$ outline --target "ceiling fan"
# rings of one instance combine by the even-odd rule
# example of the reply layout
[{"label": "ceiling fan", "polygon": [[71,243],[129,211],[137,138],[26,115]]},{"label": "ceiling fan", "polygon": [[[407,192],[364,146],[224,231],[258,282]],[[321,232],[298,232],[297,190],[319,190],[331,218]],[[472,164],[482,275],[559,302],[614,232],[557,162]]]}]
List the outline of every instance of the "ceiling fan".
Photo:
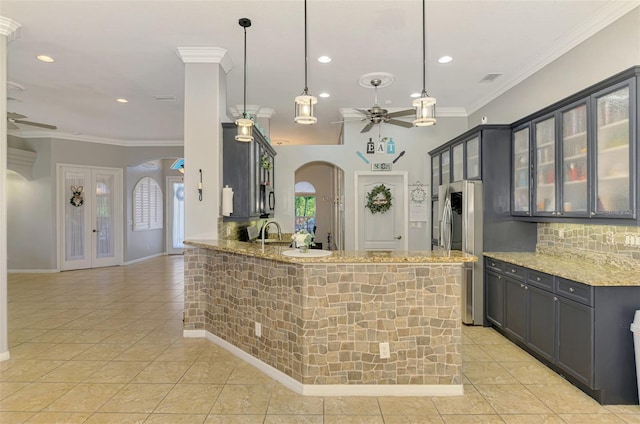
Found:
[{"label": "ceiling fan", "polygon": [[382,81],[379,79],[373,79],[369,82],[374,88],[375,92],[374,105],[369,109],[353,109],[366,116],[359,121],[369,121],[361,131],[361,133],[368,132],[375,124],[386,123],[407,128],[413,127],[412,123],[396,119],[394,118],[411,115],[415,113],[415,109],[410,109],[394,112],[390,112],[386,109],[382,108],[378,103],[377,90]]},{"label": "ceiling fan", "polygon": [[12,112],[7,112],[7,128],[11,130],[16,130],[20,128],[17,124],[33,126],[47,129],[56,130],[57,126],[41,123],[23,120],[23,118],[27,118],[26,116],[21,114]]}]

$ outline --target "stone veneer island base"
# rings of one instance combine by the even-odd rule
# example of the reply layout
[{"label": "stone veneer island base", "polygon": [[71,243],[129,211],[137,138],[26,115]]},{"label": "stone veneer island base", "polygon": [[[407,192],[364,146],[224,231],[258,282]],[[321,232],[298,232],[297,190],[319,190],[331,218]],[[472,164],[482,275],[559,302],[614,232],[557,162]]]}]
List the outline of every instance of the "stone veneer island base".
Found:
[{"label": "stone veneer island base", "polygon": [[[411,252],[378,254],[336,251],[324,258],[290,258],[280,254],[285,248],[268,246],[262,251],[259,246],[241,242],[208,240],[185,242],[185,299],[184,336],[206,338],[228,350],[294,391],[303,395],[334,396],[426,396],[462,394],[461,274],[464,263],[478,260],[473,256],[460,252]],[[381,359],[380,344],[384,342],[390,345],[390,358]],[[256,334],[257,323],[261,328],[261,334]]]}]

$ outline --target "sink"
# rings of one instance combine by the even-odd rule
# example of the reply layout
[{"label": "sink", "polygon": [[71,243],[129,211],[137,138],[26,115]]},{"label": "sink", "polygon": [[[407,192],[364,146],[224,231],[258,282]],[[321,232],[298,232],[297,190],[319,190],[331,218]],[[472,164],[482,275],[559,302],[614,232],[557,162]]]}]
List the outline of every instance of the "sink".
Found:
[{"label": "sink", "polygon": [[282,255],[291,257],[306,258],[310,258],[330,256],[333,253],[330,251],[318,249],[309,249],[306,253],[300,252],[297,248],[292,250],[287,250],[282,252]]}]

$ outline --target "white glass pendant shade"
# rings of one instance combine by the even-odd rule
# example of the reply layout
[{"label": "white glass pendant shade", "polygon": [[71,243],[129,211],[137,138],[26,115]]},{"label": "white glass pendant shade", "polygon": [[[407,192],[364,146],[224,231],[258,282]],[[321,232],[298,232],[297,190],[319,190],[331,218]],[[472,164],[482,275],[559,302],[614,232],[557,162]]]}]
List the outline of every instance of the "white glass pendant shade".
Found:
[{"label": "white glass pendant shade", "polygon": [[253,122],[252,120],[245,118],[241,118],[235,121],[237,128],[237,133],[234,140],[241,142],[249,142],[253,141],[254,137],[252,136]]},{"label": "white glass pendant shade", "polygon": [[436,118],[436,99],[428,96],[426,93],[423,93],[422,97],[417,99],[413,101],[413,105],[416,111],[416,118],[413,122],[413,126],[428,126],[435,125],[437,121]]},{"label": "white glass pendant shade", "polygon": [[317,118],[313,116],[313,107],[317,102],[317,98],[313,96],[304,94],[295,98],[295,116],[294,121],[299,124],[313,124],[317,122]]}]

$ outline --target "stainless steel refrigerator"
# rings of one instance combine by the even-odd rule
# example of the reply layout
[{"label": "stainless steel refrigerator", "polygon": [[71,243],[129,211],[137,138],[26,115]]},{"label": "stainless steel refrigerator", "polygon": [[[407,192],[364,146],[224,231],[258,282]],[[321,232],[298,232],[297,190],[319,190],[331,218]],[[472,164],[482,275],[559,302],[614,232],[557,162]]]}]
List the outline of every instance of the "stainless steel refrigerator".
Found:
[{"label": "stainless steel refrigerator", "polygon": [[438,216],[440,228],[440,248],[447,250],[459,250],[475,255],[480,259],[476,262],[466,263],[463,269],[462,284],[462,304],[461,317],[464,324],[484,325],[484,295],[482,255],[483,251],[483,190],[482,181],[476,180],[464,180],[439,186],[439,207]]}]

